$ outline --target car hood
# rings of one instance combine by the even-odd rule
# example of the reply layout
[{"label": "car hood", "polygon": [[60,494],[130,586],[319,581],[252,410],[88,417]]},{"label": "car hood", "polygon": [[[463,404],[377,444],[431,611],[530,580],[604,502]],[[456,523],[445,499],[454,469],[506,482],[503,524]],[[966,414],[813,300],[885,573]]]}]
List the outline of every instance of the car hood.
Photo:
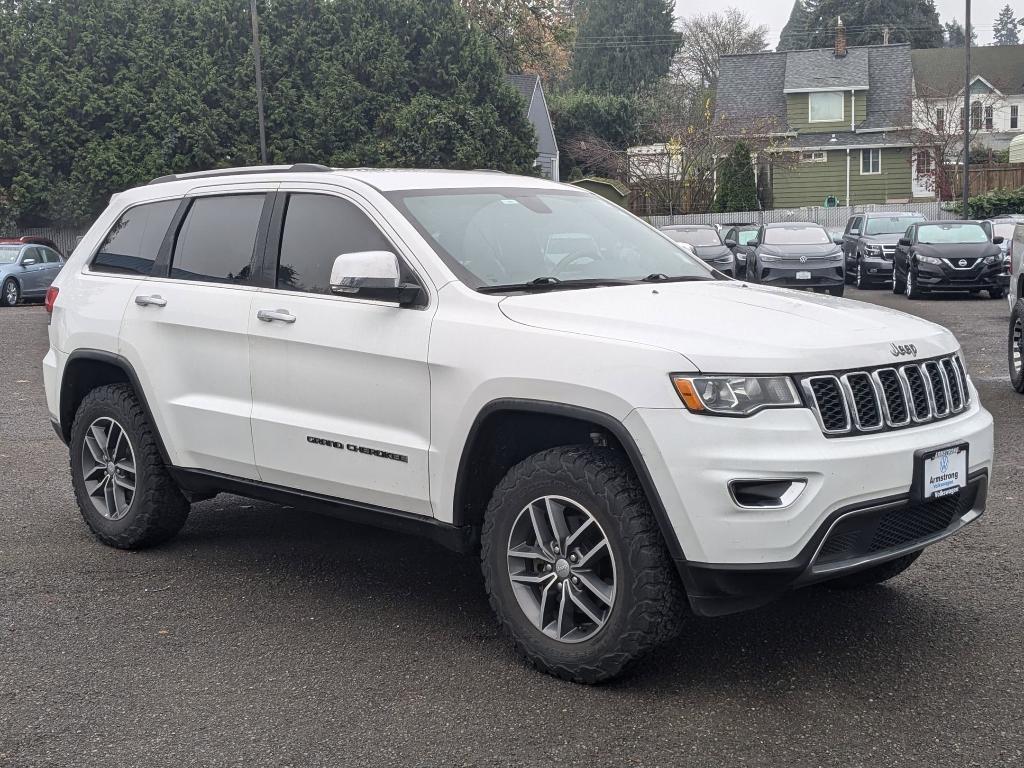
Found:
[{"label": "car hood", "polygon": [[703,260],[707,261],[722,257],[731,256],[732,252],[729,248],[724,245],[711,245],[707,246],[691,246],[699,257]]},{"label": "car hood", "polygon": [[952,259],[957,258],[974,258],[1000,254],[1001,250],[999,246],[990,242],[980,243],[951,243],[929,244],[919,244],[915,246],[915,252],[921,255]]},{"label": "car hood", "polygon": [[894,233],[890,234],[865,235],[861,237],[861,241],[866,244],[875,244],[896,245],[903,235],[899,233]]},{"label": "car hood", "polygon": [[780,256],[786,258],[798,258],[801,256],[823,256],[840,251],[840,246],[834,243],[830,242],[829,243],[798,245],[787,245],[781,244],[777,245],[767,244],[763,245],[758,249],[759,253]]},{"label": "car hood", "polygon": [[846,369],[894,363],[891,344],[916,345],[918,359],[952,352],[959,346],[951,333],[942,327],[901,312],[864,303],[817,294],[750,285],[738,281],[726,280],[595,288],[512,296],[500,300],[500,309],[510,320],[532,327],[630,342],[674,351],[685,357],[680,370],[733,373],[796,373]]}]

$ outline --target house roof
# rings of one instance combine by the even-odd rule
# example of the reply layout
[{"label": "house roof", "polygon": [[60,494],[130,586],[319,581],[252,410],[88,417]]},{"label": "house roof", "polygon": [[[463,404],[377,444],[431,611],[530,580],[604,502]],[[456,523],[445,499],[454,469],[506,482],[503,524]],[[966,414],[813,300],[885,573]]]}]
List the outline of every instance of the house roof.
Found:
[{"label": "house roof", "polygon": [[800,50],[786,52],[786,63],[784,89],[786,93],[838,89],[850,90],[854,89],[861,90],[869,88],[869,51],[864,48],[849,48],[846,56],[836,57],[831,49]]},{"label": "house roof", "polygon": [[[962,92],[964,83],[964,48],[915,49],[911,54],[914,80],[919,96],[933,96],[950,97]],[[1024,94],[1024,45],[971,47],[971,75],[980,76],[1005,95]]]},{"label": "house roof", "polygon": [[[845,90],[866,88],[866,118],[852,131],[840,132],[837,137],[841,146],[886,143],[894,134],[884,130],[908,126],[911,122],[912,84],[911,50],[908,43],[851,47],[846,57],[837,60],[831,48],[721,56],[715,120],[726,131],[737,125],[754,126],[759,133],[799,133],[788,124],[785,90],[800,92],[831,88]],[[797,137],[796,144],[800,146],[816,146],[822,135],[806,134]],[[859,131],[867,131],[869,138],[859,138]],[[826,141],[832,137],[830,133],[824,135]]]},{"label": "house roof", "polygon": [[509,83],[513,85],[519,92],[528,106],[530,106],[539,78],[536,74],[510,74],[506,76]]},{"label": "house roof", "polygon": [[[848,131],[832,133],[801,133],[780,142],[778,146],[790,149],[814,150],[826,150],[852,148],[910,146],[914,144],[912,133],[907,130],[895,130],[858,133]],[[836,140],[832,141],[834,135]]]}]

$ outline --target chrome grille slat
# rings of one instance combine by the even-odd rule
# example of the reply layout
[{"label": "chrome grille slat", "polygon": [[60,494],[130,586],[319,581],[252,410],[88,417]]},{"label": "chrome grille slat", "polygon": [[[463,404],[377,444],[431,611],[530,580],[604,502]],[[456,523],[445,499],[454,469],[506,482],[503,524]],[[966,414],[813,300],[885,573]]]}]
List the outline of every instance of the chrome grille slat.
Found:
[{"label": "chrome grille slat", "polygon": [[831,437],[866,434],[888,429],[899,429],[929,423],[964,412],[969,404],[969,386],[963,364],[957,354],[918,362],[861,370],[807,376],[801,379],[802,388],[824,434]]}]

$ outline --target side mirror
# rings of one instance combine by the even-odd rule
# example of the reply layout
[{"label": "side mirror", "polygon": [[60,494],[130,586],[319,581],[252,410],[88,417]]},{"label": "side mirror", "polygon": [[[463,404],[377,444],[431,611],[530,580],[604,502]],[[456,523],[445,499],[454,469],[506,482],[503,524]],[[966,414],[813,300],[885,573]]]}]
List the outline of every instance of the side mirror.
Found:
[{"label": "side mirror", "polygon": [[724,242],[725,246],[731,249],[737,247],[737,241],[730,239],[726,239]]},{"label": "side mirror", "polygon": [[28,257],[22,260],[21,264],[25,267],[33,265],[37,263],[36,259],[32,257]]},{"label": "side mirror", "polygon": [[756,248],[761,244],[759,240],[755,238],[748,241],[746,245],[751,248]]},{"label": "side mirror", "polygon": [[993,244],[997,244],[998,245],[1003,243],[1004,241],[1004,237],[1002,236],[996,236],[992,238],[992,240]]},{"label": "side mirror", "polygon": [[386,251],[365,251],[342,254],[336,257],[331,271],[330,286],[333,293],[390,302],[395,302],[402,306],[416,303],[422,293],[420,286],[401,282],[401,273],[398,257],[393,253]]},{"label": "side mirror", "polygon": [[833,239],[833,243],[837,245],[841,245],[844,243],[844,239],[841,237],[834,237]]},{"label": "side mirror", "polygon": [[899,239],[898,242],[899,246],[908,247],[912,244],[910,239],[904,237]]}]

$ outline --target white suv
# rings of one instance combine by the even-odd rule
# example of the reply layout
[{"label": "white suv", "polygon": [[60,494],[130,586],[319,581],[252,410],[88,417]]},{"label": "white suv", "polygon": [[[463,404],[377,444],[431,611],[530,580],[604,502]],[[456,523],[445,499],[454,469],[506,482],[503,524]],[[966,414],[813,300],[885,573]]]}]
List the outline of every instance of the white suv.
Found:
[{"label": "white suv", "polygon": [[74,488],[84,519],[101,542],[132,549],[165,541],[182,527],[192,502],[230,491],[424,536],[459,551],[479,553],[492,606],[521,653],[544,671],[584,683],[606,679],[675,631],[687,603],[699,615],[719,615],[763,604],[789,588],[822,581],[848,587],[880,582],[906,569],[926,546],[954,533],[983,512],[992,460],[992,419],[979,403],[955,338],[946,329],[905,314],[854,302],[757,286],[725,278],[655,229],[601,198],[570,186],[492,172],[340,170],[303,164],[166,177],[116,196],[82,241],[46,298],[52,312],[44,375],[49,410],[56,431],[69,446]]}]

